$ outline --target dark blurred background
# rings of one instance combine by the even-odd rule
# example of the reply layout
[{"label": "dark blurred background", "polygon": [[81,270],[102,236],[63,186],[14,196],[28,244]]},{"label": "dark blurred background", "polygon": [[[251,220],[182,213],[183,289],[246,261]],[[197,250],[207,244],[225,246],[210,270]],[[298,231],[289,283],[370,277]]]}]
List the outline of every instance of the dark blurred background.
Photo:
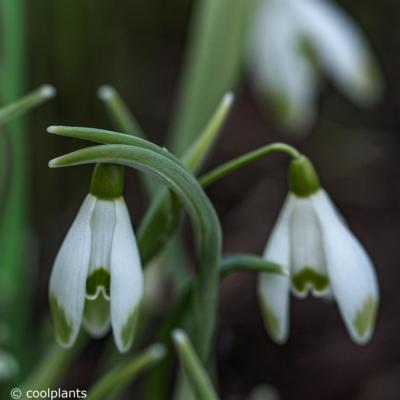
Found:
[{"label": "dark blurred background", "polygon": [[[283,400],[339,400],[395,400],[400,398],[400,271],[398,267],[400,228],[399,196],[400,153],[400,58],[399,5],[391,0],[376,1],[340,1],[366,33],[382,69],[386,83],[385,96],[375,108],[367,110],[358,109],[327,83],[321,96],[319,117],[307,136],[301,138],[282,132],[255,99],[244,70],[239,85],[235,88],[236,102],[207,168],[272,141],[287,141],[297,146],[314,161],[322,182],[375,262],[382,295],[376,332],[371,343],[363,348],[353,344],[345,330],[336,306],[315,299],[291,300],[291,337],[285,346],[275,346],[263,329],[255,291],[256,276],[246,273],[233,274],[221,284],[218,332],[216,346],[220,391],[223,399],[241,399],[259,384],[267,383],[277,388]],[[32,327],[37,330],[43,317],[48,314],[47,283],[52,263],[60,244],[88,190],[91,168],[85,167],[57,170],[48,170],[47,163],[52,157],[79,148],[83,143],[46,134],[46,126],[58,124],[111,128],[103,107],[96,95],[98,85],[112,84],[127,102],[150,139],[165,145],[182,65],[192,6],[189,0],[103,1],[36,0],[29,3],[29,87],[33,88],[44,82],[52,83],[58,90],[57,98],[30,114],[32,197],[30,208],[32,219],[32,235],[38,260],[32,272],[35,316]],[[224,251],[229,252],[250,252],[261,254],[287,191],[286,177],[287,157],[275,155],[245,168],[210,188],[208,193],[218,212],[224,230]],[[96,341],[73,366],[70,378],[83,387],[90,385],[92,377],[88,370],[97,360],[102,347]],[[126,197],[134,223],[138,225],[148,204],[140,189],[137,176],[130,171],[127,175]]]}]

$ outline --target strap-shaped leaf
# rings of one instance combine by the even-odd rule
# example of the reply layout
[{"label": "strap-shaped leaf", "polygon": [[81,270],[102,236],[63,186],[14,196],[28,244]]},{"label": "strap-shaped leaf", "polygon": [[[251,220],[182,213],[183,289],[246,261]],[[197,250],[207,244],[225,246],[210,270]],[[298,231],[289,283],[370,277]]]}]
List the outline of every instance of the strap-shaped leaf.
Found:
[{"label": "strap-shaped leaf", "polygon": [[186,378],[187,378],[198,400],[218,400],[218,397],[212,384],[211,380],[208,375],[198,356],[192,346],[188,337],[184,331],[179,329],[174,330],[172,335],[176,350],[178,354],[182,369]]},{"label": "strap-shaped leaf", "polygon": [[0,109],[0,127],[19,115],[20,115],[26,112],[30,109],[41,104],[48,99],[55,95],[55,90],[53,86],[49,85],[44,85],[16,101]]},{"label": "strap-shaped leaf", "polygon": [[136,356],[133,360],[122,362],[115,367],[107,374],[98,381],[89,391],[87,399],[90,400],[96,400],[109,399],[115,390],[121,390],[134,379],[137,375],[151,367],[162,359],[163,359],[166,353],[166,350],[164,346],[160,344],[155,344]]}]

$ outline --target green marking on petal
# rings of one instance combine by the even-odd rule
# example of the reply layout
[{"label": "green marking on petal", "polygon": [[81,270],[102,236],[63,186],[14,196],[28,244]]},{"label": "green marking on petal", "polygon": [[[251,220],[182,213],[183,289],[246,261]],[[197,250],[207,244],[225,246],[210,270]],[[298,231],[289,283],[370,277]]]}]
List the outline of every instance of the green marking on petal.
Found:
[{"label": "green marking on petal", "polygon": [[60,304],[58,303],[56,295],[51,292],[49,302],[50,300],[50,306],[52,314],[53,322],[55,329],[57,335],[60,341],[65,344],[69,344],[72,333],[72,324],[70,320],[66,316],[64,310]]},{"label": "green marking on petal", "polygon": [[272,110],[275,116],[282,122],[288,123],[291,115],[292,110],[292,106],[288,97],[283,91],[277,90],[268,92],[268,96]]},{"label": "green marking on petal", "polygon": [[281,328],[278,317],[275,315],[264,299],[260,299],[260,302],[262,311],[263,321],[269,335],[275,340],[280,341],[281,337]]},{"label": "green marking on petal", "polygon": [[121,332],[121,337],[123,348],[127,351],[131,345],[132,344],[135,332],[136,325],[138,318],[139,313],[140,305],[137,305],[133,311],[130,314],[126,322],[123,326]]},{"label": "green marking on petal", "polygon": [[360,339],[370,332],[375,322],[377,311],[377,303],[373,295],[369,295],[363,303],[361,308],[357,311],[356,315],[353,321],[353,325]]},{"label": "green marking on petal", "polygon": [[296,274],[292,275],[292,283],[296,291],[300,293],[306,293],[309,287],[312,287],[317,292],[321,293],[327,290],[329,286],[329,280],[327,276],[318,272],[311,268],[306,267]]},{"label": "green marking on petal", "polygon": [[84,312],[84,326],[87,332],[91,335],[95,337],[100,337],[107,333],[109,327],[110,319],[110,304],[109,300],[105,299],[101,293],[95,300],[86,299],[85,303]]},{"label": "green marking on petal", "polygon": [[86,281],[86,294],[90,296],[95,296],[97,291],[97,287],[103,287],[108,297],[110,295],[110,281],[111,279],[109,271],[104,268],[98,268],[89,275]]}]

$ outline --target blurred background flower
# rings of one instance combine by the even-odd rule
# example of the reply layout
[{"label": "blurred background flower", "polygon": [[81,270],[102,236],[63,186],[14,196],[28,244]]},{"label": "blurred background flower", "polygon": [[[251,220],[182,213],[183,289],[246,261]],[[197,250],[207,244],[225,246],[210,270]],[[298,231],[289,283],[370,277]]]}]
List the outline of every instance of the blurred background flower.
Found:
[{"label": "blurred background flower", "polygon": [[350,18],[335,2],[327,0],[258,0],[251,35],[249,57],[250,70],[253,74],[255,90],[262,100],[268,99],[269,103],[274,114],[285,127],[294,132],[301,132],[310,127],[317,113],[318,94],[322,83],[322,74],[326,74],[350,100],[361,106],[375,104],[381,95],[382,87],[381,76],[366,39],[355,21]]}]

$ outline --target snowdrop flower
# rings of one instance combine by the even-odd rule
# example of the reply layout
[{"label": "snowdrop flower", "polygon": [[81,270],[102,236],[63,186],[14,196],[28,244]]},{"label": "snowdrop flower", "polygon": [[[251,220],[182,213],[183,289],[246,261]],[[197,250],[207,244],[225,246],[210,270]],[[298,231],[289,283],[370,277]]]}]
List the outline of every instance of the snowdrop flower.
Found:
[{"label": "snowdrop flower", "polygon": [[323,70],[351,100],[360,105],[368,105],[376,101],[381,91],[381,81],[378,69],[364,37],[353,21],[338,6],[327,0],[259,0],[259,6],[254,20],[250,39],[249,60],[256,88],[263,97],[267,97],[276,115],[287,128],[294,130],[304,130],[312,122],[315,112],[315,105],[319,82],[319,71]]},{"label": "snowdrop flower", "polygon": [[91,192],[87,196],[56,257],[50,280],[49,296],[54,325],[59,343],[66,348],[72,346],[76,339],[82,322],[86,331],[94,337],[105,336],[111,324],[116,345],[120,352],[126,352],[132,344],[139,306],[143,290],[143,280],[141,264],[134,233],[127,208],[122,196],[123,184],[123,171],[121,166],[107,164],[98,164],[95,169],[92,179]]},{"label": "snowdrop flower", "polygon": [[332,296],[336,301],[349,334],[356,343],[363,344],[369,340],[373,332],[379,297],[377,281],[372,263],[362,246],[349,229],[324,190],[320,188],[318,178],[310,161],[302,156],[291,163],[289,178],[291,191],[288,196],[265,249],[264,257],[285,267],[289,271],[289,276],[261,274],[258,283],[258,293],[266,329],[276,343],[283,343],[287,340],[289,332],[289,289],[298,297],[305,297],[309,292],[316,297]]}]

